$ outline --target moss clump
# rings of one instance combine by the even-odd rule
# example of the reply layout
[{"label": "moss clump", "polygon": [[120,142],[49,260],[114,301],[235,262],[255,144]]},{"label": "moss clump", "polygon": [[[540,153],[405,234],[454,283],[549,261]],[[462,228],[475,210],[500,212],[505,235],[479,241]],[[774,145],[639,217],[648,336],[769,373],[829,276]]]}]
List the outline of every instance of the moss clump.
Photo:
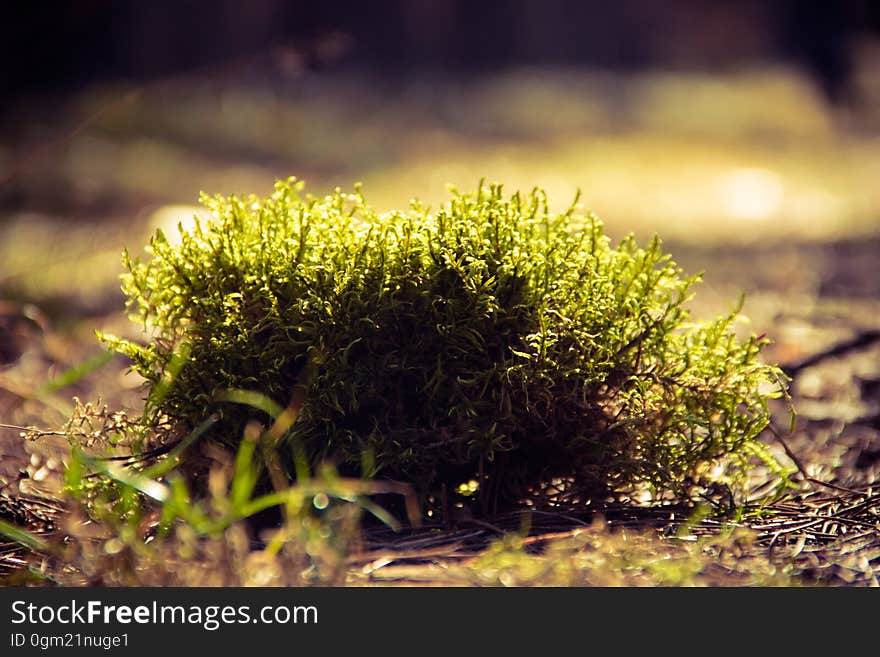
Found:
[{"label": "moss clump", "polygon": [[498,184],[467,194],[455,192],[447,204],[432,213],[415,201],[407,211],[380,214],[367,204],[359,189],[318,198],[303,194],[301,182],[279,181],[271,197],[201,197],[212,215],[172,245],[160,231],[151,241],[146,263],[125,256],[124,290],[134,317],[154,333],[147,347],[113,339],[113,347],[129,356],[152,390],[147,416],[195,427],[214,412],[222,419],[208,437],[234,447],[250,421],[270,421],[262,410],[229,401],[229,389],[256,392],[299,413],[276,447],[290,477],[299,458],[314,464],[328,459],[345,472],[409,481],[424,495],[477,480],[483,501],[505,506],[564,482],[565,494],[583,499],[650,491],[655,498],[688,499],[698,482],[735,483],[760,448],[755,439],[768,423],[767,399],[781,392],[776,368],[759,363],[760,339],[737,340],[731,329],[735,314],[705,323],[693,323],[684,307],[697,277],[686,278],[655,241],[641,249],[631,237],[612,247],[598,219],[573,207],[559,214],[551,211],[543,191],[505,196]]}]

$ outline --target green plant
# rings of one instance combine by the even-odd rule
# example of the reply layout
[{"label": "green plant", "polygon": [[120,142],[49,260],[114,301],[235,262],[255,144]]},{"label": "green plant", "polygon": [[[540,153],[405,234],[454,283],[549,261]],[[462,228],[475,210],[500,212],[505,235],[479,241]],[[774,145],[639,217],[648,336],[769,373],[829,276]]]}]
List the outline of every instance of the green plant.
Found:
[{"label": "green plant", "polygon": [[444,575],[472,585],[507,586],[664,586],[796,586],[800,583],[793,577],[790,565],[773,561],[766,552],[758,547],[757,533],[742,526],[726,527],[710,534],[687,535],[684,540],[662,536],[655,528],[640,527],[614,528],[597,517],[590,526],[578,528],[564,535],[541,541],[540,550],[536,550],[534,538],[510,535],[497,540],[472,561],[450,568]]},{"label": "green plant", "polygon": [[692,322],[685,306],[697,277],[684,277],[655,239],[642,249],[631,236],[612,246],[598,218],[575,205],[554,214],[542,190],[505,196],[500,185],[480,186],[475,193],[453,193],[449,202],[432,213],[415,200],[406,212],[379,213],[368,205],[359,188],[318,198],[304,194],[301,181],[279,181],[271,197],[201,196],[210,214],[173,244],[159,231],[151,241],[147,262],[125,255],[123,286],[131,313],[152,335],[146,346],[105,335],[107,343],[130,358],[150,389],[145,415],[151,423],[173,422],[191,431],[213,415],[219,420],[202,438],[237,447],[248,425],[283,411],[290,420],[262,456],[277,460],[284,478],[294,479],[298,464],[335,463],[343,474],[404,480],[428,497],[473,481],[484,512],[532,498],[558,502],[650,494],[652,499],[690,499],[717,486],[737,488],[755,455],[772,463],[756,438],[769,421],[767,400],[784,392],[778,369],[759,362],[762,338],[737,339],[732,328],[738,311],[710,322]]},{"label": "green plant", "polygon": [[[278,585],[287,586],[343,584],[348,576],[349,556],[358,544],[361,514],[370,513],[392,530],[400,530],[399,522],[373,501],[374,495],[402,496],[412,526],[420,525],[416,501],[409,487],[393,483],[340,477],[332,468],[300,469],[297,483],[264,491],[258,489],[263,464],[253,455],[290,422],[281,412],[267,429],[249,424],[235,453],[209,448],[203,458],[206,487],[198,491],[186,467],[188,450],[219,420],[215,415],[208,418],[183,439],[132,454],[132,444],[165,434],[167,428],[147,430],[141,421],[101,404],[75,402],[74,412],[62,432],[27,429],[24,434],[32,441],[48,435],[65,435],[71,447],[64,466],[64,485],[54,498],[57,505],[52,525],[35,532],[0,519],[0,539],[7,538],[24,553],[7,581],[77,585],[175,586],[180,585]],[[267,512],[273,516],[271,526],[256,519]],[[272,403],[253,395],[248,401],[263,406]],[[0,562],[0,583],[4,579]]]}]

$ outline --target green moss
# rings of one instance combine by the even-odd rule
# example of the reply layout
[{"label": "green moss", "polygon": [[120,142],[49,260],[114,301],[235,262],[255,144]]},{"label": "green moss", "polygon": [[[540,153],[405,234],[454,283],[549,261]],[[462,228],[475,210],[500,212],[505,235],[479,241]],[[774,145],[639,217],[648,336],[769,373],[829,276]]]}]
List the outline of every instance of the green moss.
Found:
[{"label": "green moss", "polygon": [[271,422],[264,410],[233,402],[229,390],[253,391],[298,414],[276,446],[291,479],[298,459],[314,464],[330,460],[344,472],[409,481],[425,496],[476,479],[484,510],[548,494],[560,486],[568,500],[652,493],[655,498],[688,499],[700,485],[741,483],[750,459],[763,453],[756,438],[769,422],[767,399],[782,393],[777,369],[759,362],[760,338],[737,339],[731,329],[736,313],[709,322],[693,323],[684,306],[697,277],[684,277],[656,240],[641,248],[629,237],[613,247],[596,217],[573,207],[555,214],[542,191],[505,196],[500,185],[482,186],[474,194],[453,193],[448,203],[432,213],[415,201],[407,211],[380,213],[369,206],[359,190],[317,198],[303,194],[302,182],[280,181],[270,197],[201,197],[211,215],[173,245],[161,232],[152,239],[147,262],[125,257],[124,289],[134,318],[152,331],[152,340],[146,347],[108,337],[115,349],[129,356],[150,387],[147,414],[154,423],[168,418],[191,429],[215,412],[222,419],[207,438],[235,447],[251,421]]}]

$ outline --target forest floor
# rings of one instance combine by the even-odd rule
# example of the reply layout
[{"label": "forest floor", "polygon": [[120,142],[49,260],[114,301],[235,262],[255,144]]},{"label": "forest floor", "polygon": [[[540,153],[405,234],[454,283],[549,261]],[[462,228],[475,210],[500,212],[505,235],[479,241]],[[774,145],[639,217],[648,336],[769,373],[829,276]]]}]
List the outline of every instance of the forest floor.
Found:
[{"label": "forest floor", "polygon": [[[138,87],[89,90],[55,107],[32,99],[9,112],[0,128],[0,410],[0,519],[47,536],[65,531],[60,490],[68,447],[62,435],[25,442],[18,426],[60,432],[75,410],[74,398],[136,413],[143,401],[139,381],[121,358],[103,359],[95,329],[137,337],[137,328],[126,319],[117,282],[122,248],[138,253],[156,226],[168,227],[194,213],[197,191],[265,193],[273,178],[296,174],[315,192],[364,180],[367,198],[379,208],[401,206],[413,195],[437,204],[447,182],[470,188],[482,177],[503,181],[511,189],[543,184],[561,209],[580,186],[585,204],[603,216],[613,237],[633,230],[642,240],[656,231],[685,272],[706,272],[691,308],[697,317],[727,312],[745,292],[746,331],[765,334],[772,340],[763,357],[789,372],[797,427],[789,433],[787,407],[778,403],[775,426],[762,437],[773,454],[791,470],[795,488],[763,509],[736,518],[694,517],[690,509],[619,507],[553,515],[509,516],[488,522],[470,519],[396,533],[374,526],[351,542],[336,582],[349,584],[490,585],[825,584],[880,585],[880,187],[880,133],[876,116],[835,118],[790,71],[760,71],[725,78],[650,76],[623,81],[604,75],[540,74],[531,71],[484,81],[373,85],[305,79],[285,87],[186,79]],[[0,543],[0,579],[40,568],[40,559],[12,542]],[[767,473],[755,472],[754,498],[766,491]]]}]

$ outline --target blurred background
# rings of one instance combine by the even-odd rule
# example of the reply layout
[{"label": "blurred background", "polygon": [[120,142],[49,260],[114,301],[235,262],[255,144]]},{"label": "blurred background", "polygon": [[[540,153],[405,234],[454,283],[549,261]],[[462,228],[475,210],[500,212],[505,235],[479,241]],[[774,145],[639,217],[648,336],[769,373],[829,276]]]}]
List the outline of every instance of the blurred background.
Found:
[{"label": "blurred background", "polygon": [[[644,241],[657,232],[686,272],[707,272],[695,302],[700,313],[726,312],[744,290],[751,331],[769,333],[772,358],[789,364],[842,341],[876,332],[880,310],[880,3],[864,0],[812,3],[793,0],[541,0],[338,0],[180,0],[176,3],[81,0],[74,2],[7,2],[0,13],[0,421],[59,423],[69,411],[70,388],[54,396],[68,370],[101,355],[94,328],[131,335],[118,285],[123,247],[138,255],[157,226],[172,227],[194,215],[198,192],[266,194],[276,178],[296,175],[316,194],[363,181],[368,200],[381,210],[404,206],[412,196],[440,204],[448,182],[466,190],[482,179],[503,182],[510,191],[541,184],[561,210],[580,188],[584,206],[600,214],[613,238],[633,231]],[[137,382],[120,363],[72,386],[77,394],[137,402]],[[814,383],[815,400],[867,404],[861,392],[824,379]],[[861,381],[878,376],[876,359],[859,358],[859,363]]]}]

